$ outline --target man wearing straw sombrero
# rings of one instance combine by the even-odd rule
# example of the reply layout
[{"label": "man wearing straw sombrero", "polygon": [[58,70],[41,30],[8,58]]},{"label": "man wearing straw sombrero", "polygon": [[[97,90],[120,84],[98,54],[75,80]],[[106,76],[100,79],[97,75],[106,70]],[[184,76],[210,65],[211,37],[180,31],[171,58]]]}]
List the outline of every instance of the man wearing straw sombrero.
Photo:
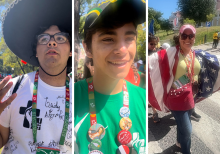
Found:
[{"label": "man wearing straw sombrero", "polygon": [[21,59],[35,66],[39,66],[39,70],[25,74],[16,93],[12,94],[14,88],[18,78],[13,79],[7,84],[9,80],[7,76],[0,84],[0,98],[1,102],[0,107],[0,147],[4,147],[3,153],[29,154],[33,153],[41,154],[50,153],[59,154],[63,153],[68,154],[72,153],[72,94],[72,81],[67,75],[67,70],[71,67],[72,63],[71,58],[72,54],[71,43],[72,19],[72,0],[67,0],[63,1],[59,0],[15,0],[7,10],[3,18],[2,28],[5,42],[10,50]]}]

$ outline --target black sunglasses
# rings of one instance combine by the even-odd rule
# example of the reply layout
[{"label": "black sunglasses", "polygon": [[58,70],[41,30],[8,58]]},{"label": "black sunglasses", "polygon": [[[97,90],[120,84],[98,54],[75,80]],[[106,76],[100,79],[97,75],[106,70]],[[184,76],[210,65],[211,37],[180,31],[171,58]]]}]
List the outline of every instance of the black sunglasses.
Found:
[{"label": "black sunglasses", "polygon": [[50,38],[54,38],[55,42],[59,44],[65,43],[67,40],[70,40],[70,37],[68,33],[60,32],[53,35],[45,34],[41,34],[37,36],[37,39],[38,43],[43,45],[48,44],[48,42],[52,39]]},{"label": "black sunglasses", "polygon": [[188,35],[183,33],[182,35],[181,33],[181,38],[182,40],[186,40],[187,38],[187,36],[190,40],[195,37],[195,34],[192,34]]},{"label": "black sunglasses", "polygon": [[156,47],[157,44],[150,43],[151,46],[155,45]]}]

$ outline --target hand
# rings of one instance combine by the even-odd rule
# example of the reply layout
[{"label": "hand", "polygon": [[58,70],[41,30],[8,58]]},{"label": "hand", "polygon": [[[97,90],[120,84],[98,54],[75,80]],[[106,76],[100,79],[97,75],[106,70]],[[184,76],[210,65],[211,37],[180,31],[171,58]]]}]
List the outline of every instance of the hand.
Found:
[{"label": "hand", "polygon": [[8,83],[8,82],[10,78],[8,76],[4,78],[0,83],[0,115],[6,107],[16,98],[17,94],[15,93],[8,98],[8,99],[3,102],[1,101],[5,95],[9,90],[12,86],[14,84],[11,82]]}]

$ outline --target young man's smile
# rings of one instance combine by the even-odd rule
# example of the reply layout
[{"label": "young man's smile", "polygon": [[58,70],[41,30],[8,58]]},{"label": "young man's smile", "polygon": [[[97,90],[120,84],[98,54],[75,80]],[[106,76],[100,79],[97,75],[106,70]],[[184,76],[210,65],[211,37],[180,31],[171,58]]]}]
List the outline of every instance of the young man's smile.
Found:
[{"label": "young man's smile", "polygon": [[118,60],[120,61],[108,61],[109,63],[116,67],[121,68],[125,67],[128,62],[129,61],[122,61]]}]

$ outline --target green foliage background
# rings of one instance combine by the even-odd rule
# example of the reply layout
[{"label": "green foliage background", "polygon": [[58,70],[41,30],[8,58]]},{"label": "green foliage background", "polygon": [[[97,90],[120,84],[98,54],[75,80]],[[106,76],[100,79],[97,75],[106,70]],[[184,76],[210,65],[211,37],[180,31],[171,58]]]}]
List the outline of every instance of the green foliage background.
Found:
[{"label": "green foliage background", "polygon": [[180,13],[181,11],[181,16],[185,19],[187,18],[192,19],[198,24],[200,24],[202,22],[210,21],[210,17],[212,17],[215,13],[215,7],[216,1],[214,0],[178,0],[178,6]]},{"label": "green foliage background", "polygon": [[[3,38],[2,35],[2,29],[0,29],[0,74],[2,73],[18,75],[21,74],[23,74],[22,70],[20,66],[21,65],[25,72],[26,73],[28,73],[32,71],[37,69],[38,68],[31,65],[27,64],[25,66],[22,62],[21,64],[21,59],[17,57],[12,53],[5,43]],[[0,3],[1,21],[2,23],[2,19],[6,10],[9,6],[14,0],[1,0]]]}]

